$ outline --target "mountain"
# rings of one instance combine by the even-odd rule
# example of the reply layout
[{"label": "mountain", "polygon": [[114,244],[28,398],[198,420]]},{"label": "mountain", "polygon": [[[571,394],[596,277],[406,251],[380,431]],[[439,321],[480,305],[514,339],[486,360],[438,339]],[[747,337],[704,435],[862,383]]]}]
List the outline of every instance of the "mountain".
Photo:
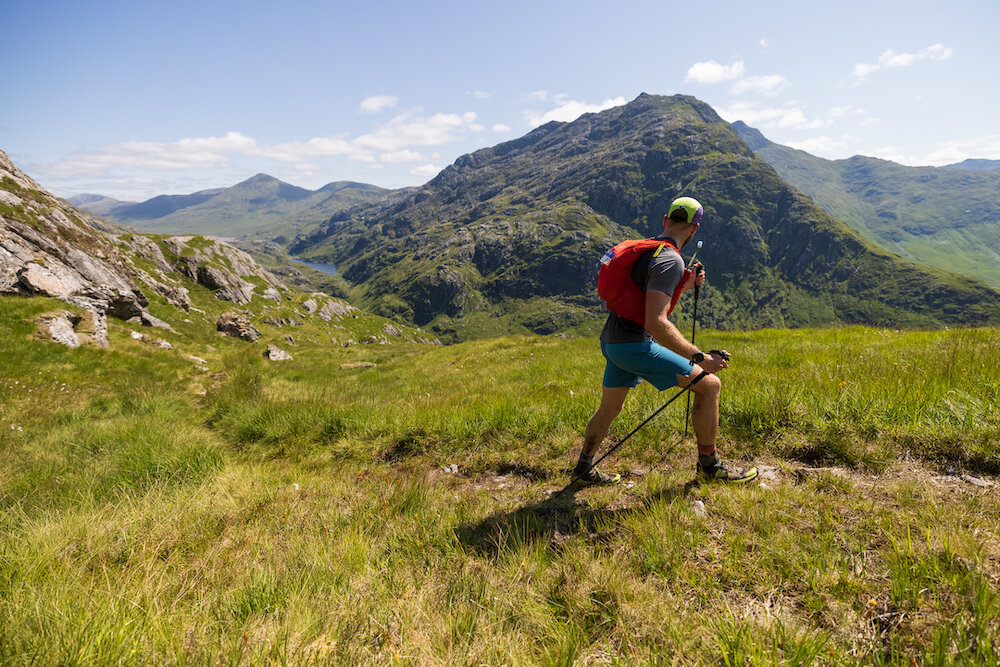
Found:
[{"label": "mountain", "polygon": [[[55,197],[22,172],[0,150],[0,314],[23,310],[38,312],[36,337],[75,347],[86,344],[106,347],[127,328],[124,338],[153,341],[150,335],[136,330],[147,327],[183,346],[215,338],[217,330],[254,343],[262,336],[261,345],[289,340],[288,327],[320,348],[330,346],[335,336],[341,345],[402,341],[431,342],[409,329],[359,311],[353,306],[324,294],[302,292],[288,286],[244,252],[222,241],[193,235],[143,235],[83,211]],[[26,309],[10,305],[15,298],[32,302]],[[51,299],[63,302],[53,311]],[[162,350],[173,348],[169,344],[157,346]]]},{"label": "mountain", "polygon": [[161,195],[139,203],[121,202],[108,198],[89,200],[100,195],[83,195],[66,200],[92,211],[144,231],[163,233],[192,233],[244,238],[281,237],[291,238],[326,219],[346,207],[379,199],[390,191],[371,185],[344,181],[329,184],[313,191],[288,184],[265,174],[258,174],[232,187],[205,190],[185,195]]},{"label": "mountain", "polygon": [[112,213],[116,208],[128,207],[136,204],[139,202],[123,201],[97,194],[81,194],[66,199],[66,201],[73,205],[84,209],[101,216],[106,216]]},{"label": "mountain", "polygon": [[405,319],[457,338],[507,331],[552,332],[584,327],[590,332],[605,312],[595,293],[597,259],[609,247],[624,238],[657,233],[669,202],[678,195],[696,196],[707,208],[700,235],[709,279],[699,317],[701,325],[730,328],[819,325],[849,322],[922,327],[1000,322],[1000,294],[977,281],[906,262],[865,241],[780,178],[708,105],[687,96],[659,97],[643,94],[631,103],[567,123],[551,122],[516,140],[463,156],[423,187],[336,214],[316,230],[297,239],[290,249],[306,258],[333,263],[353,287],[352,296],[379,314]]},{"label": "mountain", "polygon": [[738,121],[732,127],[759,156],[768,162],[784,179],[807,195],[828,213],[851,226],[869,240],[893,252],[930,266],[973,276],[996,288],[1000,286],[1000,171],[989,171],[927,167],[909,167],[876,158],[857,156],[842,160],[826,160],[801,151],[770,142],[760,132]]},{"label": "mountain", "polygon": [[994,170],[1000,170],[1000,160],[986,159],[967,159],[957,163],[946,165],[942,168],[953,168],[977,171]]}]

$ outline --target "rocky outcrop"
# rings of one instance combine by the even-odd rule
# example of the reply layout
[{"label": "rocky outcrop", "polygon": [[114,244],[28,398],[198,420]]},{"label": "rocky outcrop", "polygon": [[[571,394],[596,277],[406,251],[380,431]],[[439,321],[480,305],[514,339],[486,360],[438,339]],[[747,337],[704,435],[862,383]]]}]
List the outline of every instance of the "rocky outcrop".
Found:
[{"label": "rocky outcrop", "polygon": [[36,321],[39,336],[72,348],[87,344],[94,344],[101,347],[108,347],[106,321],[92,311],[83,316],[67,310],[60,310],[39,315]]},{"label": "rocky outcrop", "polygon": [[241,304],[250,303],[258,287],[247,278],[256,278],[267,284],[262,297],[280,302],[280,294],[276,289],[284,286],[275,276],[261,267],[250,255],[221,241],[192,236],[175,236],[164,239],[164,244],[179,260],[178,269],[192,280],[214,291],[219,299]]},{"label": "rocky outcrop", "polygon": [[[5,207],[0,213],[0,294],[40,295],[54,297],[89,311],[81,320],[96,333],[98,344],[107,345],[107,316],[148,326],[171,329],[169,324],[148,312],[149,294],[157,294],[172,306],[186,312],[193,308],[188,289],[183,285],[183,275],[215,292],[218,298],[242,304],[250,302],[259,283],[266,286],[263,296],[280,304],[282,284],[244,252],[218,240],[192,236],[173,236],[160,241],[135,233],[57,199],[13,165],[7,156],[0,150],[0,202]],[[62,319],[55,326],[64,340],[71,341]],[[71,331],[78,331],[80,324],[68,319]]]},{"label": "rocky outcrop", "polygon": [[91,313],[87,319],[97,323],[97,329],[103,329],[105,315],[126,319],[142,315],[149,302],[139,287],[129,260],[114,241],[105,234],[91,227],[68,206],[49,194],[12,164],[4,153],[0,150],[0,187],[6,207],[0,218],[0,293],[51,296],[87,309]]},{"label": "rocky outcrop", "polygon": [[339,320],[342,317],[347,315],[356,310],[353,306],[345,302],[330,299],[325,301],[322,306],[317,309],[316,315],[325,321],[330,321],[335,318]]},{"label": "rocky outcrop", "polygon": [[256,342],[261,336],[261,332],[251,325],[247,318],[242,315],[235,313],[225,313],[217,320],[217,330],[230,336],[235,337],[248,342]]}]

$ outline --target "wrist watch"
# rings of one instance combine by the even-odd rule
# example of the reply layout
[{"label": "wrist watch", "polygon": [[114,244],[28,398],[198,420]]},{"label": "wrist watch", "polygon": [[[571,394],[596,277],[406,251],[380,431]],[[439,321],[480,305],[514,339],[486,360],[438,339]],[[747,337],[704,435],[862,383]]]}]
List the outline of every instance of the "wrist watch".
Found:
[{"label": "wrist watch", "polygon": [[699,351],[692,355],[691,360],[692,364],[696,364],[700,363],[704,360],[705,354],[701,351]]}]

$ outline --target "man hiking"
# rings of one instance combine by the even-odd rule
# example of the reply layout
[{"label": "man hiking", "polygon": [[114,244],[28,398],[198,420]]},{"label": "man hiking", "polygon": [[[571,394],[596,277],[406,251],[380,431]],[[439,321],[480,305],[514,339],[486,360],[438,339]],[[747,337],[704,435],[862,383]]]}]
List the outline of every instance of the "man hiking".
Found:
[{"label": "man hiking", "polygon": [[644,379],[661,391],[677,386],[686,387],[704,371],[709,372],[689,389],[695,395],[692,418],[698,451],[696,474],[699,479],[730,482],[748,482],[757,476],[756,467],[746,470],[725,465],[716,450],[721,380],[714,374],[728,366],[726,351],[703,352],[687,340],[668,318],[681,293],[696,284],[703,284],[705,277],[698,263],[686,271],[679,251],[692,239],[700,224],[704,208],[692,197],[681,197],[672,202],[663,220],[664,232],[649,240],[626,242],[609,251],[601,261],[606,265],[617,264],[617,271],[602,271],[598,290],[607,301],[610,312],[600,337],[602,352],[606,359],[601,403],[587,425],[582,453],[572,475],[584,485],[620,483],[620,475],[602,473],[593,467],[594,456],[616,416],[620,413],[629,390]]}]

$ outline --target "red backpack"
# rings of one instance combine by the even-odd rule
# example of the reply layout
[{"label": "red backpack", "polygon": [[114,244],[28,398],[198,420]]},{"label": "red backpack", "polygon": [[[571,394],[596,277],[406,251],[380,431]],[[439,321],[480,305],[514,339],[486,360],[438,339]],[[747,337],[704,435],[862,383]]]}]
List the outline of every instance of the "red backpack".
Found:
[{"label": "red backpack", "polygon": [[[636,262],[646,253],[654,249],[657,255],[666,246],[679,253],[675,245],[667,239],[645,239],[624,241],[606,252],[602,258],[598,279],[598,294],[606,302],[608,309],[620,316],[645,326],[645,292],[637,286],[632,277],[632,270]],[[681,287],[690,277],[691,272],[685,268],[684,275],[673,293],[667,315],[671,314],[682,292]]]}]

